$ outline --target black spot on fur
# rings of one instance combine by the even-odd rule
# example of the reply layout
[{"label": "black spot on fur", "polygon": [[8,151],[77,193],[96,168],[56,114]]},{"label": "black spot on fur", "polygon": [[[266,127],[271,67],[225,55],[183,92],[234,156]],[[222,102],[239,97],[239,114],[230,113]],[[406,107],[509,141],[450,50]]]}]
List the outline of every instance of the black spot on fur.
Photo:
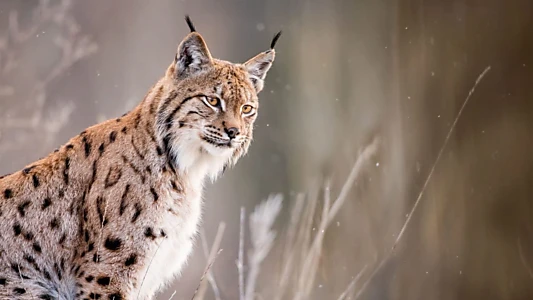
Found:
[{"label": "black spot on fur", "polygon": [[164,153],[163,152],[160,146],[157,146],[156,149],[157,154],[160,156]]},{"label": "black spot on fur", "polygon": [[43,201],[43,203],[41,207],[42,211],[43,210],[50,206],[51,204],[51,199],[49,198],[45,198]]},{"label": "black spot on fur", "polygon": [[56,263],[54,263],[54,270],[56,274],[58,279],[61,280],[62,280],[62,274],[61,269],[60,269],[58,264]]},{"label": "black spot on fur", "polygon": [[75,147],[71,144],[68,144],[66,147],[66,149],[72,149]]},{"label": "black spot on fur", "polygon": [[84,145],[85,156],[88,157],[90,155],[91,149],[91,144],[88,140],[86,136],[84,136],[82,140],[82,141]]},{"label": "black spot on fur", "polygon": [[130,266],[135,264],[137,260],[137,255],[135,254],[131,254],[125,262],[125,266]]},{"label": "black spot on fur", "polygon": [[33,240],[34,236],[31,232],[25,232],[27,233],[23,233],[24,238],[29,241]]},{"label": "black spot on fur", "polygon": [[0,285],[1,285],[5,286],[7,282],[6,278],[0,278]]},{"label": "black spot on fur", "polygon": [[98,150],[99,150],[99,154],[102,155],[105,149],[105,146],[103,142],[99,147]]},{"label": "black spot on fur", "polygon": [[122,133],[126,133],[127,131],[127,127],[123,127],[121,131]]},{"label": "black spot on fur", "polygon": [[71,158],[67,157],[65,159],[65,166],[63,172],[63,179],[66,185],[70,184],[69,183],[69,173],[70,163],[70,159]]},{"label": "black spot on fur", "polygon": [[45,279],[50,280],[51,280],[51,276],[49,272],[46,270],[45,271],[44,269],[43,274],[45,278]]},{"label": "black spot on fur", "polygon": [[109,170],[105,180],[105,186],[103,187],[107,188],[111,187],[118,183],[122,175],[122,170],[119,168],[115,167],[111,167]]},{"label": "black spot on fur", "polygon": [[59,221],[55,216],[50,222],[50,227],[53,229],[57,229],[59,226]]},{"label": "black spot on fur", "polygon": [[104,226],[107,224],[107,218],[106,220],[104,215],[105,209],[105,202],[103,198],[101,197],[99,197],[96,199],[97,203],[97,211],[101,225]]},{"label": "black spot on fur", "polygon": [[129,192],[130,186],[131,185],[127,184],[121,198],[120,206],[119,210],[119,214],[122,216],[127,206],[126,199],[127,201],[127,196]]},{"label": "black spot on fur", "polygon": [[90,237],[90,235],[88,230],[85,230],[84,232],[84,236],[86,244],[88,241],[89,243]]},{"label": "black spot on fur", "polygon": [[118,123],[121,122],[121,118],[116,118],[116,122]]},{"label": "black spot on fur", "polygon": [[63,198],[64,196],[64,190],[59,190],[58,195],[59,198]]},{"label": "black spot on fur", "polygon": [[41,253],[42,251],[41,247],[36,241],[32,246],[34,251],[38,252],[36,253]]},{"label": "black spot on fur", "polygon": [[10,199],[13,195],[13,193],[11,189],[5,189],[4,192],[4,198],[6,199]]},{"label": "black spot on fur", "polygon": [[115,141],[116,139],[117,134],[116,131],[112,131],[110,134],[109,138],[111,143]]},{"label": "black spot on fur", "polygon": [[94,277],[90,275],[86,277],[85,280],[90,283],[94,278]]},{"label": "black spot on fur", "polygon": [[108,237],[105,242],[103,246],[109,250],[114,251],[118,250],[121,247],[122,243],[121,239]]},{"label": "black spot on fur", "polygon": [[165,231],[161,229],[160,234],[162,237],[166,237],[166,235]]},{"label": "black spot on fur", "polygon": [[26,290],[23,288],[17,288],[13,289],[13,292],[16,294],[21,295],[26,293]]},{"label": "black spot on fur", "polygon": [[88,250],[86,251],[91,252],[94,248],[94,243],[90,243],[88,246]]},{"label": "black spot on fur", "polygon": [[22,170],[22,172],[26,175],[28,175],[30,172],[35,166],[32,166],[28,167]]},{"label": "black spot on fur", "polygon": [[109,300],[122,300],[123,298],[121,294],[119,293],[113,293],[115,294],[110,294],[108,297]]},{"label": "black spot on fur", "polygon": [[39,299],[48,300],[53,300],[53,297],[52,296],[47,294],[42,294],[44,295],[40,295],[39,298]]},{"label": "black spot on fur", "polygon": [[24,217],[25,215],[25,209],[30,205],[30,201],[26,201],[19,204],[17,208],[19,213],[21,217]]},{"label": "black spot on fur", "polygon": [[156,237],[153,232],[153,229],[150,227],[146,227],[144,231],[144,233],[145,237],[149,238],[153,239],[152,240],[156,238]]},{"label": "black spot on fur", "polygon": [[100,299],[101,297],[101,295],[97,293],[90,293],[89,295],[89,299]]},{"label": "black spot on fur", "polygon": [[160,198],[159,197],[157,193],[153,187],[150,189],[150,190],[153,196],[154,200],[154,202],[158,202],[156,201]]},{"label": "black spot on fur", "polygon": [[139,203],[135,203],[134,208],[135,206],[135,211],[132,217],[131,222],[133,223],[137,220],[140,215],[142,211],[142,208],[140,204]]},{"label": "black spot on fur", "polygon": [[16,236],[20,235],[22,231],[22,229],[20,225],[21,224],[16,223],[13,225],[14,235]]},{"label": "black spot on fur", "polygon": [[33,174],[32,179],[33,184],[34,188],[36,188],[40,186],[40,182],[38,176],[35,174]]},{"label": "black spot on fur", "polygon": [[104,276],[106,277],[99,277],[96,282],[100,285],[105,286],[109,285],[110,283],[110,277]]},{"label": "black spot on fur", "polygon": [[64,233],[61,237],[58,242],[59,244],[63,244],[66,239],[66,234]]}]

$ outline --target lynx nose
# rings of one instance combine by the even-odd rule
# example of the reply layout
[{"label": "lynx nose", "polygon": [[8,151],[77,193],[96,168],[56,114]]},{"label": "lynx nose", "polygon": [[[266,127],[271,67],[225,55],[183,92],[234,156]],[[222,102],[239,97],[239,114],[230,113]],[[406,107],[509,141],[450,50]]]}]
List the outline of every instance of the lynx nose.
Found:
[{"label": "lynx nose", "polygon": [[225,128],[225,132],[226,132],[230,139],[233,139],[240,133],[238,128],[234,127],[230,127],[232,128]]}]

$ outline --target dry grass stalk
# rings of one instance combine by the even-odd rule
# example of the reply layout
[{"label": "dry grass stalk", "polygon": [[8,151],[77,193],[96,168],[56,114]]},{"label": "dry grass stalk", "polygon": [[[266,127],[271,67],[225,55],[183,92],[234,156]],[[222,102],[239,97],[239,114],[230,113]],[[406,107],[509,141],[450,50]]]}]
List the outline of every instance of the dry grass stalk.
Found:
[{"label": "dry grass stalk", "polygon": [[435,169],[448,143],[450,138],[463,111],[479,83],[492,67],[488,66],[484,70],[477,78],[473,86],[470,90],[449,130],[442,146],[440,149],[421,190],[410,212],[390,250],[373,271],[367,280],[356,294],[355,299],[359,298],[363,293],[368,285],[374,277],[391,257],[404,234],[407,227],[410,223],[410,221],[420,202],[429,182],[431,179]]},{"label": "dry grass stalk", "polygon": [[[217,252],[220,247],[221,241],[225,230],[226,224],[223,222],[221,222],[218,227],[217,233],[214,240],[213,245],[209,254],[207,252],[207,248],[208,248],[205,234],[202,230],[201,238],[204,250],[204,254],[205,254],[208,261],[214,260],[214,258],[217,254]],[[217,285],[212,271],[208,269],[207,279],[211,286],[216,300],[220,300],[220,292]],[[205,282],[199,286],[199,289],[197,295],[197,299],[202,300],[205,294],[206,286]]]}]

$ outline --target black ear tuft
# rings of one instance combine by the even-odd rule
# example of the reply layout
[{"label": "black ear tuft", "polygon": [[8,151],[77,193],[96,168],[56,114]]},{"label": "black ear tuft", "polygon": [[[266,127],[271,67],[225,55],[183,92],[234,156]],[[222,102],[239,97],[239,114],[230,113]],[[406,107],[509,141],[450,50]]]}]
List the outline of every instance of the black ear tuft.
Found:
[{"label": "black ear tuft", "polygon": [[271,43],[270,48],[270,49],[274,49],[275,46],[282,33],[282,31],[279,31],[274,37]]},{"label": "black ear tuft", "polygon": [[187,16],[186,14],[185,19],[187,24],[191,32],[196,32],[195,26],[193,24],[188,14]]}]

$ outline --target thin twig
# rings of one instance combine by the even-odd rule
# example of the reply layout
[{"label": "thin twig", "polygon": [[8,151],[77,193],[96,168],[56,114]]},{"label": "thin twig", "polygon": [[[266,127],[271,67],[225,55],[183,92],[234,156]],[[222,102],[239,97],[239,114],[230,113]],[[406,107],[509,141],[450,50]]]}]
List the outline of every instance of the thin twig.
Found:
[{"label": "thin twig", "polygon": [[141,282],[141,284],[139,288],[139,293],[138,291],[137,299],[139,299],[143,285],[149,270],[156,255],[157,255],[158,251],[160,248],[162,244],[165,240],[162,240],[159,244],[153,256],[152,257],[148,266]]},{"label": "thin twig", "polygon": [[244,269],[243,271],[244,263],[244,238],[245,222],[246,212],[245,207],[241,207],[240,214],[240,224],[239,241],[239,245],[237,265],[239,279],[239,299],[244,300]]},{"label": "thin twig", "polygon": [[221,253],[223,249],[220,249],[208,263],[203,273],[197,288],[192,298],[192,300],[194,300],[195,299],[198,292],[202,283],[204,280],[207,274],[211,268],[219,254]]},{"label": "thin twig", "polygon": [[413,206],[396,239],[391,248],[384,258],[373,271],[356,295],[355,299],[359,298],[365,290],[369,283],[391,257],[404,234],[407,227],[408,226],[413,215],[420,202],[428,184],[431,179],[435,169],[446,147],[454,129],[464,109],[479,83],[492,67],[488,66],[478,77],[461,107],[455,119],[450,128],[442,146],[433,164],[421,190]]},{"label": "thin twig", "polygon": [[352,290],[355,285],[359,280],[366,269],[368,265],[365,265],[358,273],[355,277],[349,284],[343,292],[339,297],[338,300],[343,300],[347,297],[348,293]]},{"label": "thin twig", "polygon": [[[220,248],[220,244],[225,230],[225,226],[226,226],[224,222],[220,222],[217,231],[214,242],[209,255],[207,258],[208,261],[214,260],[214,258],[217,254],[217,253]],[[211,283],[215,297],[218,300],[220,299],[220,293],[215,281],[212,271],[209,268],[207,275],[208,282]],[[205,294],[205,282],[201,282],[198,289],[197,294],[196,292],[197,299],[202,300]],[[205,234],[204,237],[205,240]]]}]

